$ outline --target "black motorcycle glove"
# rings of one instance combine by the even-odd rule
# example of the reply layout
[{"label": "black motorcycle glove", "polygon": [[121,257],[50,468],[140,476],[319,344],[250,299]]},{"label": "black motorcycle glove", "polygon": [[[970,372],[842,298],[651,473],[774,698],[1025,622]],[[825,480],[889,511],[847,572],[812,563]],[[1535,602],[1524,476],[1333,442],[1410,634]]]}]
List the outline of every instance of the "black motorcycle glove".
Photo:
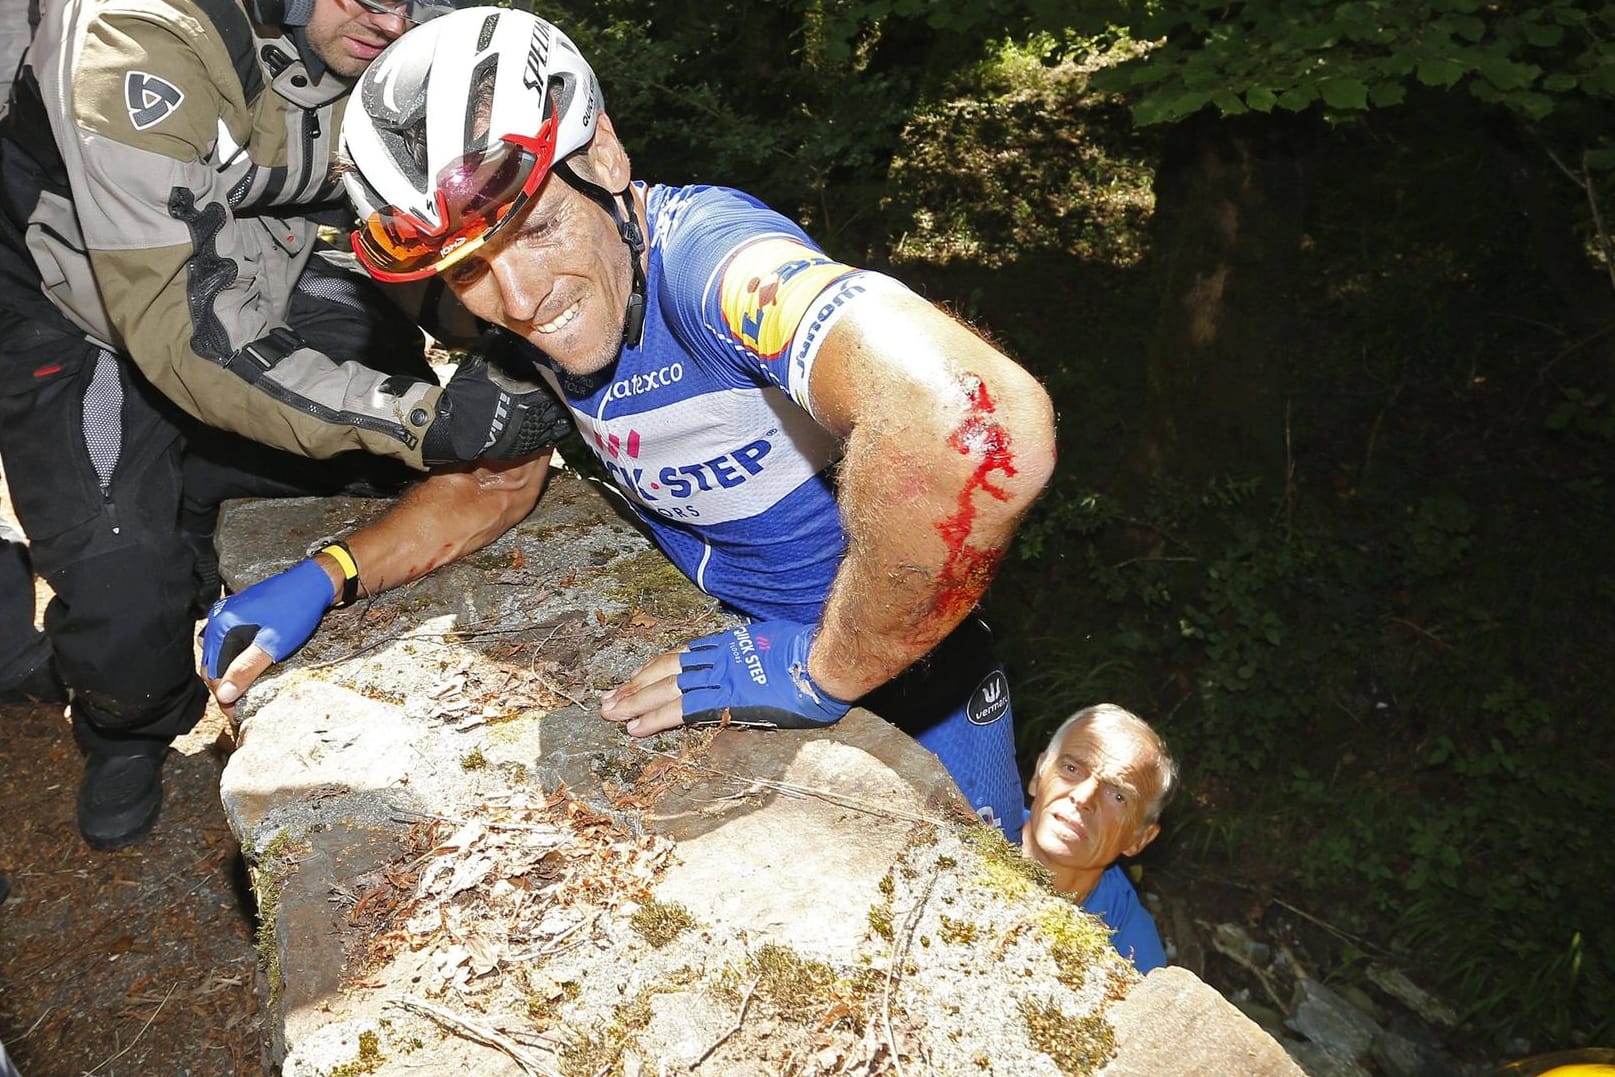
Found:
[{"label": "black motorcycle glove", "polygon": [[461,363],[439,398],[435,418],[425,434],[422,449],[424,463],[431,465],[487,459],[505,460],[526,457],[553,445],[570,430],[570,413],[546,384],[512,379],[479,354]]}]

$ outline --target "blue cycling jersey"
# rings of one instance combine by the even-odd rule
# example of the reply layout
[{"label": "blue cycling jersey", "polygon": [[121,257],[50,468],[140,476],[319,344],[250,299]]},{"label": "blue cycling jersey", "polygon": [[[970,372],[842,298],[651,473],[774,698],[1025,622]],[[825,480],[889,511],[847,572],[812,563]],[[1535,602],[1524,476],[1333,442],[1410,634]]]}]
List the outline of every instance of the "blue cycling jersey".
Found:
[{"label": "blue cycling jersey", "polygon": [[583,435],[669,557],[697,585],[748,617],[816,623],[846,544],[828,470],[838,454],[837,441],[812,418],[807,385],[819,342],[841,312],[873,293],[902,287],[893,280],[829,260],[793,223],[741,192],[714,187],[650,188],[647,194],[649,244],[647,312],[640,344],[623,350],[608,379],[583,387],[552,373]]},{"label": "blue cycling jersey", "polygon": [[[809,383],[819,347],[844,312],[904,288],[887,276],[841,264],[827,257],[798,226],[746,194],[723,187],[650,187],[645,191],[649,240],[646,313],[641,340],[601,376],[581,382],[543,360],[545,375],[568,404],[585,439],[669,558],[698,586],[749,618],[816,624],[846,548],[846,539],[829,472],[839,453],[838,441],[814,419]],[[1021,799],[1009,709],[1002,673],[983,670],[982,691],[997,691],[992,707],[960,698],[947,717],[929,716],[911,733],[939,757],[974,804],[1018,841]]]}]

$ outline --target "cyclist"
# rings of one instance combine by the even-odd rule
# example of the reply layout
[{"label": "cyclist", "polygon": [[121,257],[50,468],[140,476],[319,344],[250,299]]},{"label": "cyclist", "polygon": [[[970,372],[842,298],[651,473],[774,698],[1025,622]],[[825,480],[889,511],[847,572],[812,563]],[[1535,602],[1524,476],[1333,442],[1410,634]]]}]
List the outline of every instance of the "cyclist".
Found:
[{"label": "cyclist", "polygon": [[[501,327],[568,408],[582,434],[674,564],[751,623],[654,659],[601,700],[602,715],[638,737],[688,723],[809,726],[835,722],[857,701],[898,724],[938,754],[979,812],[1018,836],[1023,811],[1006,683],[982,623],[971,615],[1021,515],[1045,484],[1053,465],[1053,412],[1045,391],[1018,365],[894,279],[831,259],[794,223],[734,189],[636,184],[593,73],[566,34],[528,13],[484,7],[457,12],[405,34],[364,74],[342,142],[355,167],[345,178],[362,221],[352,240],[361,263],[380,280],[442,279],[472,313]],[[348,565],[309,560],[219,603],[204,634],[204,665],[221,702],[231,704],[263,669],[302,645],[326,607],[358,588],[379,592],[489,541],[534,506],[549,462],[543,454],[523,463],[428,480],[378,522],[348,537]],[[255,639],[238,657],[226,640]]]}]

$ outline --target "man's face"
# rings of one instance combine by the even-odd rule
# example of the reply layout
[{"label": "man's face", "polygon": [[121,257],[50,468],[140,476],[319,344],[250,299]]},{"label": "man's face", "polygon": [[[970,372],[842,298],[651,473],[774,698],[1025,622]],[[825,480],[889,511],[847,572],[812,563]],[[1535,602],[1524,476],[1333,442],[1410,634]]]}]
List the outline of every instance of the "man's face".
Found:
[{"label": "man's face", "polygon": [[406,30],[410,24],[399,14],[380,14],[369,10],[352,0],[315,0],[314,12],[306,28],[309,45],[332,72],[346,78],[357,78],[383,49]]},{"label": "man's face", "polygon": [[614,361],[622,345],[624,316],[633,281],[629,251],[604,208],[552,173],[543,183],[534,204],[498,236],[471,255],[444,270],[441,276],[469,311],[528,340],[564,370],[575,375],[590,375]]},{"label": "man's face", "polygon": [[1135,855],[1159,832],[1156,825],[1141,826],[1146,806],[1157,791],[1153,748],[1132,734],[1114,731],[1102,733],[1089,724],[1070,729],[1059,744],[1050,746],[1044,764],[1032,782],[1033,807],[1025,832],[1025,850],[1031,858],[1055,870],[1100,871],[1122,855]]}]

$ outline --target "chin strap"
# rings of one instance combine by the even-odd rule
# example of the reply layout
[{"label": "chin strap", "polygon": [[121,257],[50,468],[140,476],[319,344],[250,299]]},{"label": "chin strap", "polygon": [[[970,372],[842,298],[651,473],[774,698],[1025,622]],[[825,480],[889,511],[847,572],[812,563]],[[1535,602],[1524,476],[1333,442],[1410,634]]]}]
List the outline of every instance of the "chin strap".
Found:
[{"label": "chin strap", "polygon": [[[633,277],[632,292],[626,304],[623,331],[623,346],[637,347],[642,336],[645,313],[647,284],[643,264],[646,241],[634,212],[631,185],[614,193],[580,176],[563,160],[554,164],[553,171],[575,189],[599,203],[613,219],[622,240],[629,250]],[[624,214],[623,206],[629,207]]]}]

